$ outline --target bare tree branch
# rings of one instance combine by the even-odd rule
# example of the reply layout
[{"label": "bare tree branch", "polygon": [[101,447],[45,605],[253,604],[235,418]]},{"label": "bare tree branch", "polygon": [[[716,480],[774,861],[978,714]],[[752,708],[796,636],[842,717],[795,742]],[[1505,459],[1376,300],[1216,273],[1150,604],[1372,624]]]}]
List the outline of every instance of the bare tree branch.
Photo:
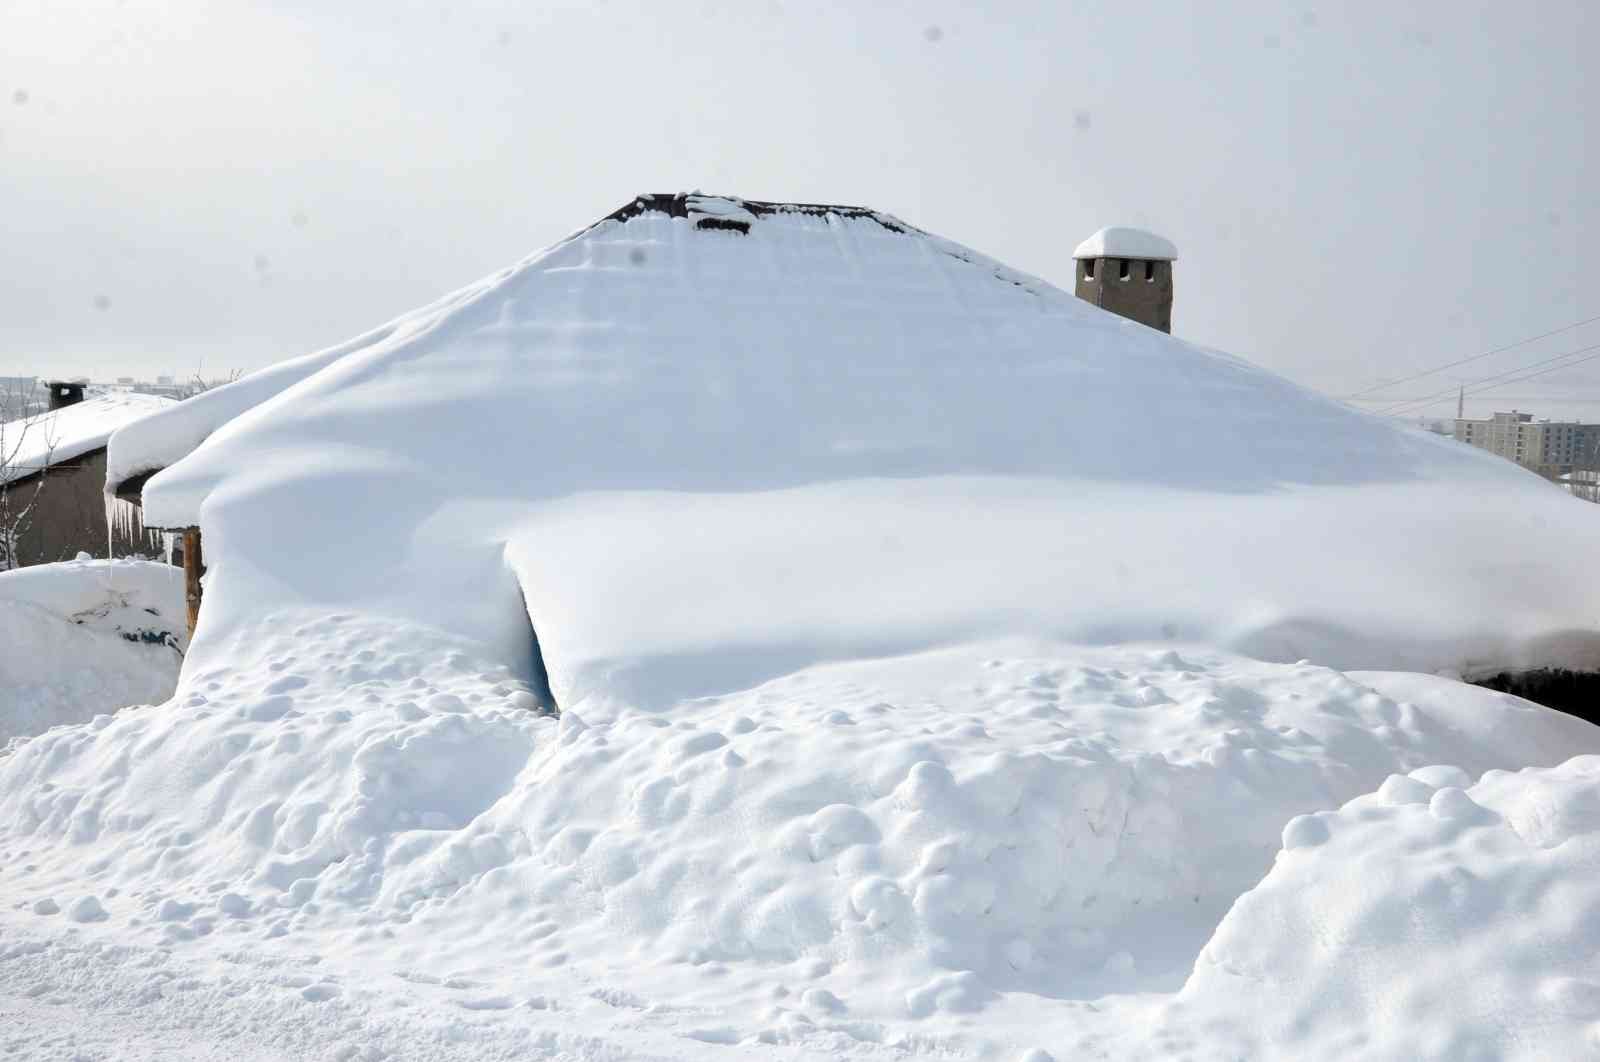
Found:
[{"label": "bare tree branch", "polygon": [[25,385],[13,380],[0,395],[0,572],[22,566],[20,550],[23,537],[31,527],[33,512],[48,475],[55,444],[52,422],[38,418],[35,384]]}]

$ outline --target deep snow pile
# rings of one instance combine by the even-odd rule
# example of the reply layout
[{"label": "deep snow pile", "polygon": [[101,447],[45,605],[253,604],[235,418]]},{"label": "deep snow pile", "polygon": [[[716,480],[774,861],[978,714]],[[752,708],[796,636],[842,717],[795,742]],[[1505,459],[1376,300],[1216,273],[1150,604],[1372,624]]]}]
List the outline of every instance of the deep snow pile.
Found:
[{"label": "deep snow pile", "polygon": [[[318,973],[273,991],[313,1001],[356,990],[352,970],[384,970],[422,984],[461,981],[460,1005],[568,1028],[584,1008],[613,1015],[580,1028],[608,1029],[617,1018],[659,1057],[692,1057],[705,1042],[786,1044],[820,1055],[872,1047],[967,1057],[1039,1046],[1054,1052],[1118,1028],[1073,1004],[1121,992],[1175,992],[1228,906],[1272,868],[1285,823],[1379,788],[1387,776],[1445,763],[1454,783],[1498,765],[1551,764],[1600,747],[1600,729],[1523,702],[1441,679],[1422,682],[1453,696],[1401,702],[1323,667],[1266,664],[1194,647],[1090,650],[1012,641],[813,668],[743,692],[647,710],[600,700],[572,706],[559,721],[528,711],[532,695],[503,668],[419,630],[354,616],[268,615],[225,649],[230,665],[191,672],[173,704],[44,734],[0,764],[0,892],[23,930],[65,922],[100,927],[127,943],[228,955],[243,941],[271,956],[318,956]],[[1163,1022],[1202,1046],[1219,1039],[1182,1019],[1207,998],[1202,971]],[[1363,959],[1297,941],[1302,967],[1337,962],[1360,978]],[[1564,878],[1564,909],[1600,898],[1593,876]],[[1219,1014],[1233,1043],[1261,1039],[1260,1023]],[[1382,1007],[1351,995],[1348,1022],[1388,1022]],[[1222,956],[1239,933],[1240,904],[1206,954]],[[1594,948],[1593,927],[1572,923],[1567,946]],[[1115,1053],[1162,1052],[1122,1033]],[[1404,907],[1417,897],[1400,887],[1385,901]],[[1404,852],[1379,844],[1384,861],[1404,862]],[[1301,1057],[1338,1057],[1325,1042]],[[1497,1015],[1515,1033],[1522,1015]]]},{"label": "deep snow pile", "polygon": [[1600,886],[1600,758],[1589,754],[1550,769],[1487,772],[1479,782],[1459,768],[1438,766],[1391,776],[1375,791],[1334,810],[1295,818],[1284,828],[1282,852],[1267,879],[1237,902],[1203,952],[1179,1000],[1194,1011],[1259,1021],[1273,1056],[1393,1059],[1573,1059],[1600,1054]]},{"label": "deep snow pile", "polygon": [[75,561],[33,566],[0,574],[0,747],[13,737],[35,734],[58,724],[83,722],[130,705],[162,703],[175,691],[185,637],[182,571],[167,565],[140,561],[95,561],[83,554]]}]

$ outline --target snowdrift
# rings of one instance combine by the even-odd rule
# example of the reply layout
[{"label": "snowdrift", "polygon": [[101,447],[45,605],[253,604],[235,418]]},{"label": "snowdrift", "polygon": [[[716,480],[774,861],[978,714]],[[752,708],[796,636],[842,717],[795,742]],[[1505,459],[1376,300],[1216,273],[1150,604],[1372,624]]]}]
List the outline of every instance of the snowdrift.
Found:
[{"label": "snowdrift", "polygon": [[1548,770],[1490,771],[1479,781],[1457,768],[1435,767],[1389,777],[1378,790],[1331,811],[1295,818],[1283,830],[1284,849],[1267,878],[1237,902],[1205,949],[1178,1000],[1200,1012],[1238,1014],[1251,1009],[1274,1056],[1390,1059],[1575,1059],[1600,1053],[1600,974],[1594,962],[1600,943],[1600,890],[1592,885],[1600,868],[1600,758],[1590,754]]},{"label": "snowdrift", "polygon": [[139,561],[97,562],[82,555],[77,561],[33,566],[0,574],[0,746],[12,738],[39,733],[55,725],[81,722],[134,704],[156,704],[167,700],[175,690],[185,636],[182,572],[167,565]]}]

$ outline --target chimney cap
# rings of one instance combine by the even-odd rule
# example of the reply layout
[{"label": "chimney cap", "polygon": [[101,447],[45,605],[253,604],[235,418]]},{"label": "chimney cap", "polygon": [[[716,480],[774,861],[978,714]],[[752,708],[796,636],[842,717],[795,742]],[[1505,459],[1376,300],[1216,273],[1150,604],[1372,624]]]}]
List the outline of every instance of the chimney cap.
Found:
[{"label": "chimney cap", "polygon": [[1145,230],[1121,226],[1109,226],[1101,229],[1078,245],[1072,256],[1076,259],[1121,258],[1146,260],[1175,261],[1178,256],[1177,247],[1165,238]]}]

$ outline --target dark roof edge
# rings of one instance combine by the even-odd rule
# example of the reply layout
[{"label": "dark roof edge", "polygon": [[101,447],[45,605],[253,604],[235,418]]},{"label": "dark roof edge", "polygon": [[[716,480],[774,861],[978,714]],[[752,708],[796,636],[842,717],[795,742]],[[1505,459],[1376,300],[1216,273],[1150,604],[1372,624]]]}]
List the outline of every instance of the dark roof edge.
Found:
[{"label": "dark roof edge", "polygon": [[71,463],[91,459],[97,455],[106,453],[107,447],[103,445],[77,453],[72,456],[50,461],[46,464],[42,465],[1,484],[0,490],[11,490],[38,477],[45,476],[53,470]]},{"label": "dark roof edge", "polygon": [[891,231],[902,234],[914,231],[911,227],[893,217],[864,207],[844,205],[762,201],[730,196],[693,192],[689,193],[657,193],[641,195],[600,220],[624,221],[646,213],[662,213],[674,217],[686,218],[697,212],[691,209],[690,199],[720,199],[735,204],[756,217],[791,214],[868,219]]},{"label": "dark roof edge", "polygon": [[125,478],[115,485],[107,485],[106,493],[133,504],[142,508],[142,491],[147,481],[162,469],[158,468],[139,473]]},{"label": "dark roof edge", "polygon": [[688,199],[719,199],[736,204],[755,217],[796,214],[818,217],[836,217],[869,220],[887,230],[900,235],[930,235],[891,215],[857,206],[748,200],[735,196],[715,195],[699,192],[655,193],[641,195],[609,214],[571,233],[543,250],[541,255],[583,237],[607,222],[624,222],[635,217],[654,212],[687,219],[693,213],[697,215],[697,227],[703,229],[732,229],[744,234],[748,232],[749,222],[740,219],[719,217],[691,211]]}]

